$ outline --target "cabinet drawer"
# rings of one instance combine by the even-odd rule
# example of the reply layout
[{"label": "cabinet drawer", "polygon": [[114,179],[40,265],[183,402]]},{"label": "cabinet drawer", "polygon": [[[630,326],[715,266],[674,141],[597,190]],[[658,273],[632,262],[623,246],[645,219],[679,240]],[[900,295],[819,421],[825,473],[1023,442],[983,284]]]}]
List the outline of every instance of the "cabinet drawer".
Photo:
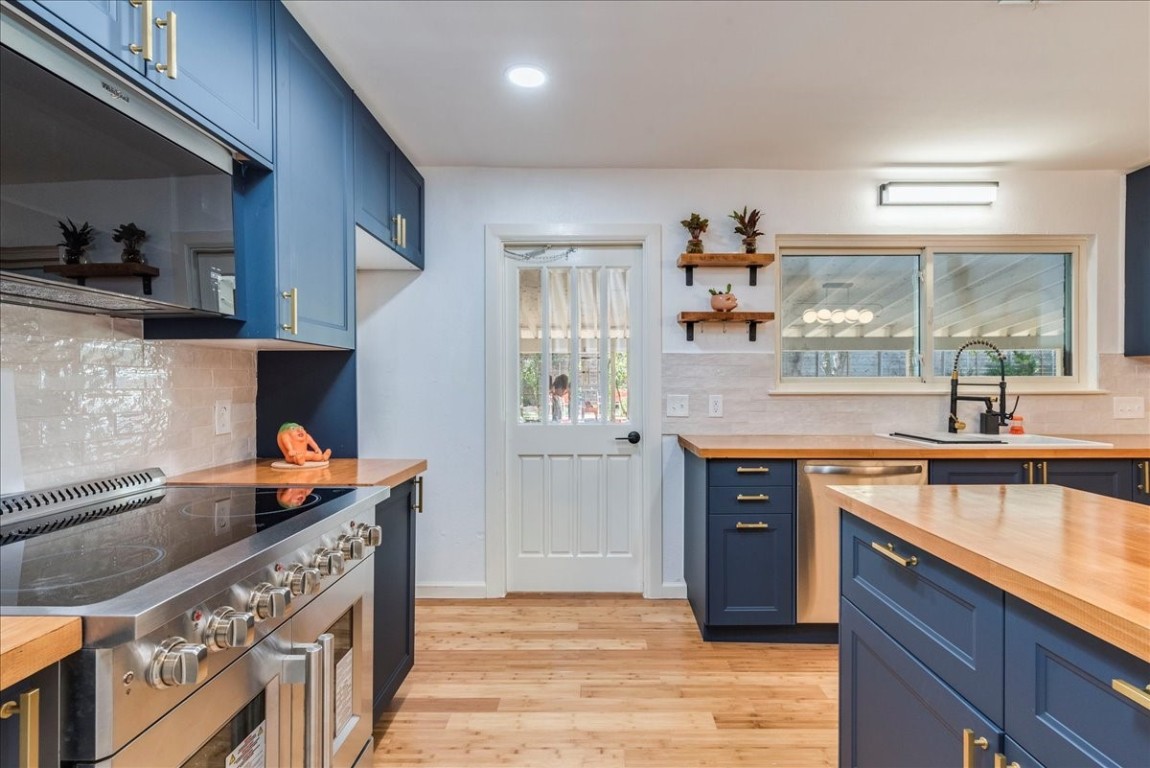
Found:
[{"label": "cabinet drawer", "polygon": [[713,514],[759,514],[774,513],[792,515],[794,511],[794,491],[788,486],[727,486],[708,488],[708,513]]},{"label": "cabinet drawer", "polygon": [[1150,681],[1150,665],[1012,596],[1006,596],[1006,649],[1012,663],[1005,669],[1005,725],[1015,740],[1046,766],[1085,765],[1123,766],[1146,765],[1150,755],[1150,709],[1113,689],[1115,679],[1145,691]]},{"label": "cabinet drawer", "polygon": [[794,461],[767,461],[752,459],[731,460],[724,459],[707,461],[708,477],[708,486],[733,486],[794,485]]},{"label": "cabinet drawer", "polygon": [[708,519],[708,624],[724,626],[754,626],[789,625],[794,623],[794,516],[787,514],[755,514],[741,516],[714,516]]},{"label": "cabinet drawer", "polygon": [[[1001,691],[1003,668],[1003,595],[1002,591],[849,514],[842,515],[841,572],[842,594],[938,675],[997,724],[1004,720]],[[876,550],[876,546],[900,558],[915,559],[905,566]]]}]

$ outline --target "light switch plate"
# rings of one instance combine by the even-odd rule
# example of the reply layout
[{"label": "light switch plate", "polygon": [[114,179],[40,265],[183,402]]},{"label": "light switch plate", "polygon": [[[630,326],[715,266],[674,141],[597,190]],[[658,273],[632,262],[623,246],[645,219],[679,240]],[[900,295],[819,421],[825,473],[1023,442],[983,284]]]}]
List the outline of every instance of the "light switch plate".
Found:
[{"label": "light switch plate", "polygon": [[223,435],[231,433],[231,416],[232,406],[231,401],[216,401],[214,409],[214,426],[216,435]]},{"label": "light switch plate", "polygon": [[684,394],[667,394],[666,416],[671,417],[687,417],[689,414],[689,396]]},{"label": "light switch plate", "polygon": [[1138,419],[1145,418],[1145,400],[1141,397],[1134,396],[1130,397],[1113,397],[1113,418],[1118,419]]}]

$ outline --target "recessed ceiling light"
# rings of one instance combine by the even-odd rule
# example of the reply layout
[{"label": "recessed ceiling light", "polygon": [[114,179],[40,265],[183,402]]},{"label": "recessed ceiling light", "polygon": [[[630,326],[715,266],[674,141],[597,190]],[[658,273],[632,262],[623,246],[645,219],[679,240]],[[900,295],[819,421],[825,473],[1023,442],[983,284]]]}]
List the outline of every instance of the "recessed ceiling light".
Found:
[{"label": "recessed ceiling light", "polygon": [[514,66],[507,70],[506,75],[508,80],[515,85],[526,88],[534,88],[543,85],[547,79],[547,75],[542,69],[532,66]]}]

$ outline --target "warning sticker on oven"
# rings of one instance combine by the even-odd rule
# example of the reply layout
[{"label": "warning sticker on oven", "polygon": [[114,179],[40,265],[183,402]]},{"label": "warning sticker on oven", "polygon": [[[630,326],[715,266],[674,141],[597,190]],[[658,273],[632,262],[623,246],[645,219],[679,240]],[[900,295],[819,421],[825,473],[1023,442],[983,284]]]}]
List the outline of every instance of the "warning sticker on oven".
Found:
[{"label": "warning sticker on oven", "polygon": [[336,663],[335,711],[336,721],[336,732],[343,728],[352,715],[353,703],[353,653],[349,651]]},{"label": "warning sticker on oven", "polygon": [[258,725],[228,756],[225,768],[266,768],[266,720]]}]

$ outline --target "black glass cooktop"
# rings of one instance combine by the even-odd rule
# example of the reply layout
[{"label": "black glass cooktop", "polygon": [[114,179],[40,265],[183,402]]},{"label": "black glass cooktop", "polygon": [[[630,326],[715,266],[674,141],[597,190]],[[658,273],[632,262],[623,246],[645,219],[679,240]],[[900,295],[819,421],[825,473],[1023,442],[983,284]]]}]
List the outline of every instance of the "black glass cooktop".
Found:
[{"label": "black glass cooktop", "polygon": [[[112,599],[243,539],[287,521],[351,492],[351,488],[297,488],[166,486],[159,489],[119,499],[101,509],[81,509],[68,514],[71,526],[59,521],[4,526],[0,550],[0,606],[83,606]],[[338,504],[331,506],[332,513],[344,508]]]}]

